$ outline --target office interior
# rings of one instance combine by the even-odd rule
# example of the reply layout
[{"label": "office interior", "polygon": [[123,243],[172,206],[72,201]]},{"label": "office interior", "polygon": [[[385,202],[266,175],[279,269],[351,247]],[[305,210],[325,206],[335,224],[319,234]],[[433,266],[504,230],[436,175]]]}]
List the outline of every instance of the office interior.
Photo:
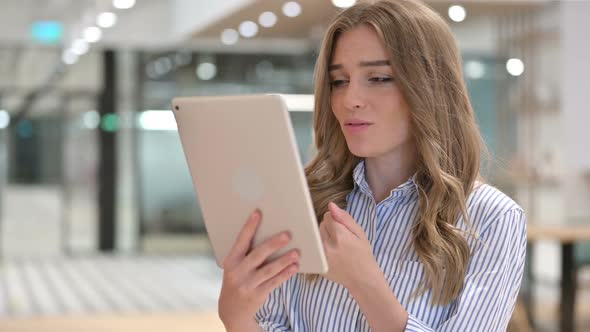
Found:
[{"label": "office interior", "polygon": [[[224,331],[216,313],[222,272],[215,262],[171,110],[172,97],[266,93],[284,93],[291,104],[291,119],[303,165],[313,157],[313,87],[314,67],[321,38],[331,18],[356,0],[0,0],[0,229],[0,331]],[[448,21],[462,52],[465,80],[479,125],[490,155],[482,171],[486,181],[512,196],[527,212],[529,249],[521,293],[510,327],[514,331],[590,331],[590,84],[586,81],[590,74],[590,1],[504,0],[424,1]]]}]

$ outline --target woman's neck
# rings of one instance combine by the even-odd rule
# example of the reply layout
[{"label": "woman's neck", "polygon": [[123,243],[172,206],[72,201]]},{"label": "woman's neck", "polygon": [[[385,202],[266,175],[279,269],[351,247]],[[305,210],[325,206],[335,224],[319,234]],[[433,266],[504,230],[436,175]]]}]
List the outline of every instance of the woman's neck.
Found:
[{"label": "woman's neck", "polygon": [[399,186],[409,179],[416,171],[416,166],[417,152],[412,144],[407,144],[385,155],[377,157],[365,158],[365,173],[366,179],[376,202],[378,203],[389,196],[391,191]]}]

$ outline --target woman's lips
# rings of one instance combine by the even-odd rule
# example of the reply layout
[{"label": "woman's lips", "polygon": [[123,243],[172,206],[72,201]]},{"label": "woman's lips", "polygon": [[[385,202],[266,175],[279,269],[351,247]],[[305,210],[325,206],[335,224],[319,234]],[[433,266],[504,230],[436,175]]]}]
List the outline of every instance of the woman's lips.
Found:
[{"label": "woman's lips", "polygon": [[346,131],[353,134],[359,134],[364,132],[373,124],[369,123],[346,123],[345,126]]}]

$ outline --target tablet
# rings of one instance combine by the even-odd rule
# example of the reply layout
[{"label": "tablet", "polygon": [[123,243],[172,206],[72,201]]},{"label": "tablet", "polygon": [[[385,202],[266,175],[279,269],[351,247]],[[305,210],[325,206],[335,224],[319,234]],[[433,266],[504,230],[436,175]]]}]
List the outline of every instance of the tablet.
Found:
[{"label": "tablet", "polygon": [[255,246],[281,231],[290,231],[292,238],[291,242],[271,259],[293,248],[299,249],[301,254],[299,273],[326,273],[328,268],[311,199],[284,96],[278,95],[247,95],[243,96],[204,97],[182,97],[172,99],[173,111],[187,162],[203,215],[206,228],[217,262],[220,267],[249,215],[257,208],[262,211],[263,219],[254,238]]}]

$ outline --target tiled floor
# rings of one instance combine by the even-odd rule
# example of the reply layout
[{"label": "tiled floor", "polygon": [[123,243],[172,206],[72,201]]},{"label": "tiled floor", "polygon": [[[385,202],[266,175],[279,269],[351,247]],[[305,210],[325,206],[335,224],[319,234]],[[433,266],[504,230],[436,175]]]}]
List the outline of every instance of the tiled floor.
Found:
[{"label": "tiled floor", "polygon": [[[168,329],[175,331],[224,331],[215,313],[221,282],[222,273],[210,256],[202,255],[150,255],[146,256],[98,256],[78,258],[15,258],[4,260],[0,263],[0,331],[48,331],[81,331],[164,331]],[[557,301],[558,290],[553,283],[541,282],[536,289],[537,304],[535,309],[537,321],[536,331],[557,331],[558,310]],[[578,331],[590,331],[590,271],[584,270],[580,277],[581,287],[578,293],[578,304],[576,310]]]},{"label": "tiled floor", "polygon": [[203,311],[215,311],[221,283],[221,271],[210,257],[196,256],[99,256],[83,258],[26,258],[4,260],[0,265],[0,318],[21,318],[89,314],[114,314],[171,313]]}]

